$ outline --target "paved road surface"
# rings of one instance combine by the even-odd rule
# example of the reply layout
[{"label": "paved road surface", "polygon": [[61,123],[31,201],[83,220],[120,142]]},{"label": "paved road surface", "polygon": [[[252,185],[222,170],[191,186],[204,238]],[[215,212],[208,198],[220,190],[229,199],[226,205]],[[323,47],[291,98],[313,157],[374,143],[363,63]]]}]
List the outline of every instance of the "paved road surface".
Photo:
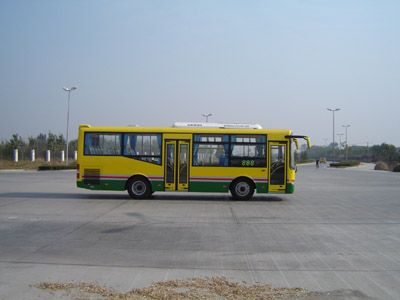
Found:
[{"label": "paved road surface", "polygon": [[42,281],[76,281],[97,282],[124,291],[145,286],[155,281],[196,276],[223,275],[235,280],[270,283],[276,286],[298,286],[317,291],[354,290],[353,299],[400,299],[400,174],[374,171],[316,169],[312,166],[301,166],[298,174],[297,189],[294,195],[272,196],[258,196],[250,202],[231,201],[229,195],[199,194],[156,193],[151,200],[130,200],[125,193],[96,192],[77,189],[74,185],[74,171],[26,172],[0,172],[0,299],[47,299],[52,295],[29,286]]}]

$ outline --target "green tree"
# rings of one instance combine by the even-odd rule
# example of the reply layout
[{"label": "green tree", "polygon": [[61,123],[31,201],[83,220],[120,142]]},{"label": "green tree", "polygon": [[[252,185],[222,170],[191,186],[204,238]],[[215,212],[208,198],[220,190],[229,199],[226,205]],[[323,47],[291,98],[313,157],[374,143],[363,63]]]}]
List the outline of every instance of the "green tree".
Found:
[{"label": "green tree", "polygon": [[395,146],[390,144],[383,143],[380,145],[376,145],[372,146],[370,150],[374,160],[376,161],[379,160],[390,162],[399,160],[399,155],[397,150]]},{"label": "green tree", "polygon": [[51,151],[54,151],[57,143],[57,136],[53,134],[50,131],[47,138],[47,140],[46,145],[47,143],[47,149]]},{"label": "green tree", "polygon": [[9,146],[13,149],[20,149],[25,144],[21,137],[17,134],[13,134],[11,139],[9,141]]},{"label": "green tree", "polygon": [[31,137],[28,138],[28,144],[29,148],[33,149],[37,148],[37,139],[35,139],[35,138],[31,136]]},{"label": "green tree", "polygon": [[300,152],[300,161],[304,162],[308,160],[308,151],[304,151]]},{"label": "green tree", "polygon": [[76,140],[69,141],[69,157],[73,157],[74,153],[75,150],[76,152],[77,148],[77,140],[75,139]]},{"label": "green tree", "polygon": [[19,151],[19,155],[20,159],[22,159],[24,155],[24,152],[26,148],[26,145],[22,138],[17,134],[13,134],[10,140],[7,141],[4,146],[4,150],[3,153],[5,158],[8,159],[12,159],[14,149],[18,149]]},{"label": "green tree", "polygon": [[57,150],[63,150],[66,146],[66,140],[65,140],[63,135],[61,134],[57,137],[56,142],[57,146]]}]

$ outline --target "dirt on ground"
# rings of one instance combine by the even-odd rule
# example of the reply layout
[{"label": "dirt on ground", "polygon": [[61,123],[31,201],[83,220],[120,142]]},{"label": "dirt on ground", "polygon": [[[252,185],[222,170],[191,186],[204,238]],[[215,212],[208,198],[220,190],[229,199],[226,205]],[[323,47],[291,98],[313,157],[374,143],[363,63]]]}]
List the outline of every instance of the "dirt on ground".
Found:
[{"label": "dirt on ground", "polygon": [[288,299],[306,295],[308,291],[301,288],[275,288],[268,284],[256,284],[250,285],[244,282],[241,283],[230,281],[224,277],[214,277],[210,278],[195,278],[166,281],[154,283],[148,287],[135,289],[124,293],[118,292],[114,290],[95,283],[58,283],[42,282],[33,286],[50,292],[62,292],[70,297],[77,300],[92,299],[123,300],[150,299],[186,299],[190,300],[207,299],[216,299],[220,300],[225,299],[229,300],[244,299],[263,299],[267,300],[278,299]]},{"label": "dirt on ground", "polygon": [[321,292],[309,291],[303,288],[276,288],[269,284],[249,284],[245,282],[239,282],[231,281],[224,277],[199,278],[181,279],[158,282],[154,283],[148,287],[136,289],[123,293],[96,283],[86,283],[82,282],[74,283],[59,283],[43,282],[32,286],[45,290],[56,296],[61,294],[75,300],[130,300],[145,299],[164,300],[168,299],[191,300],[207,299],[216,300],[260,299],[265,300],[290,299],[331,300],[362,300],[373,299],[358,291],[348,290],[339,290],[327,292]]}]

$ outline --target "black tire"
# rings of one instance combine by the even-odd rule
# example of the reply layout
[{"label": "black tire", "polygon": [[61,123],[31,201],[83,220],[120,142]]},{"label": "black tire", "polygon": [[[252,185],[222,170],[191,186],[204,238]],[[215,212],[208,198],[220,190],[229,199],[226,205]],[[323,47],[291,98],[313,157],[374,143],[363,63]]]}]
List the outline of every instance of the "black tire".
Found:
[{"label": "black tire", "polygon": [[253,196],[255,190],[253,182],[245,178],[241,178],[236,180],[231,184],[230,191],[234,200],[250,200]]},{"label": "black tire", "polygon": [[142,177],[133,177],[128,181],[127,185],[127,189],[129,194],[131,198],[136,199],[144,199],[149,198],[152,193],[151,186],[149,182],[146,178]]}]

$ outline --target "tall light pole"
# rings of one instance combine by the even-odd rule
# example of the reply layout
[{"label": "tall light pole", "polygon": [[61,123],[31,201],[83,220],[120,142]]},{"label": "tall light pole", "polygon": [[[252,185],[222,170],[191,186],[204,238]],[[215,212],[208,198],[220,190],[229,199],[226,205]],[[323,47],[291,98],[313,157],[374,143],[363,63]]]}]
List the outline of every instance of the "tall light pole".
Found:
[{"label": "tall light pole", "polygon": [[328,149],[327,145],[328,143],[328,139],[326,138],[322,139],[324,140],[325,156],[329,155],[328,154]]},{"label": "tall light pole", "polygon": [[332,137],[333,135],[333,141],[332,145],[333,149],[333,162],[335,162],[335,112],[340,110],[340,108],[330,109],[332,108],[327,108],[327,110],[332,112],[333,118],[333,132]]},{"label": "tall light pole", "polygon": [[352,125],[342,125],[343,128],[345,128],[345,138],[346,142],[345,140],[346,146],[346,155],[345,159],[348,160],[348,128]]},{"label": "tall light pole", "polygon": [[342,137],[344,134],[343,133],[340,133],[336,135],[339,137],[339,147],[338,145],[339,155],[338,155],[340,158],[340,152],[342,144]]},{"label": "tall light pole", "polygon": [[75,86],[73,86],[69,88],[65,87],[62,89],[68,93],[67,113],[67,121],[66,138],[66,165],[70,164],[69,163],[69,157],[68,153],[69,149],[69,120],[70,102],[70,95],[71,91],[75,90],[78,88]]},{"label": "tall light pole", "polygon": [[202,116],[206,118],[206,122],[208,122],[208,118],[213,115],[210,113],[207,114],[202,114]]}]

